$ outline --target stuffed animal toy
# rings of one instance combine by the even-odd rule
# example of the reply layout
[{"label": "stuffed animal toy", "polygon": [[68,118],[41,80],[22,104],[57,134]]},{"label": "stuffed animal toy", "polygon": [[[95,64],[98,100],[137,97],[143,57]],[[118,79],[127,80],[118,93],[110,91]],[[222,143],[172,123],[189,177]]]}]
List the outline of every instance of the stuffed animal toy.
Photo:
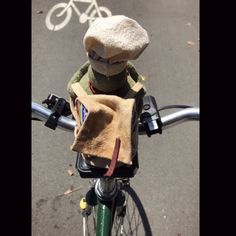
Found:
[{"label": "stuffed animal toy", "polygon": [[121,143],[117,166],[125,164],[128,165],[132,164],[132,158],[137,154],[138,146],[138,119],[142,109],[142,99],[145,94],[145,89],[143,85],[144,77],[138,73],[133,65],[130,61],[137,59],[149,44],[149,38],[147,32],[134,20],[122,15],[118,15],[104,18],[97,18],[87,31],[84,37],[83,42],[87,54],[88,60],[74,75],[69,82],[67,88],[70,95],[70,105],[72,113],[77,123],[77,126],[74,133],[75,139],[71,147],[72,150],[82,153],[88,164],[104,168],[108,168],[111,160],[116,138],[120,137]]}]

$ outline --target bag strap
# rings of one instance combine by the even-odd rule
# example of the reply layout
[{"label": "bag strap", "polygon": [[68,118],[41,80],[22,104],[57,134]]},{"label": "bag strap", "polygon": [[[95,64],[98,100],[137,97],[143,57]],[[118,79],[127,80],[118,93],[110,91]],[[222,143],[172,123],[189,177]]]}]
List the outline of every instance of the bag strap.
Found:
[{"label": "bag strap", "polygon": [[128,92],[125,96],[124,98],[128,99],[129,98],[134,98],[139,91],[143,88],[143,86],[140,82],[136,82],[133,86]]},{"label": "bag strap", "polygon": [[111,161],[109,168],[105,174],[104,173],[104,177],[111,177],[113,175],[116,165],[119,155],[119,153],[121,142],[120,138],[116,138],[115,145],[113,152],[113,153]]},{"label": "bag strap", "polygon": [[77,96],[81,96],[80,95],[84,96],[88,96],[88,95],[84,89],[82,87],[78,81],[77,83],[75,83],[71,85],[72,89]]}]

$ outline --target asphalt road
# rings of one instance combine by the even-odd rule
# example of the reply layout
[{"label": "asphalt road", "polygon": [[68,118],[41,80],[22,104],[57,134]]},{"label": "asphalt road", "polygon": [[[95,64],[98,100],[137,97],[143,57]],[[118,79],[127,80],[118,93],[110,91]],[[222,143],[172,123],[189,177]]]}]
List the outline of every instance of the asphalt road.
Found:
[{"label": "asphalt road", "polygon": [[[122,14],[137,20],[148,32],[151,43],[137,61],[133,61],[138,71],[147,77],[146,86],[148,93],[154,95],[160,106],[172,104],[183,104],[199,106],[199,2],[194,0],[151,0],[147,1],[135,0],[118,1],[106,0],[97,0],[99,6],[104,6],[110,10],[113,15]],[[139,141],[139,157],[140,167],[138,173],[131,181],[131,185],[138,195],[145,209],[154,236],[199,236],[199,121],[189,121],[166,130],[162,135],[157,135],[150,138],[142,136]],[[73,134],[59,129],[55,131],[45,128],[43,124],[38,122],[32,122],[32,236],[70,236],[81,235],[82,219],[79,209],[79,201],[87,189],[88,180],[81,179],[74,168],[76,154],[69,149],[73,139]],[[82,43],[83,37],[88,27],[88,22],[81,24],[74,9],[72,11],[72,17],[67,25],[58,31],[51,31],[46,27],[45,20],[48,11],[55,5],[62,1],[50,0],[32,0],[32,101],[41,103],[51,92],[68,99],[66,85],[73,74],[87,59]],[[69,189],[71,185],[80,190],[68,195],[59,196]],[[74,4],[83,12],[88,4],[77,2]],[[67,172],[70,164],[75,172],[74,176],[69,176]],[[175,110],[167,110],[163,115]]]}]

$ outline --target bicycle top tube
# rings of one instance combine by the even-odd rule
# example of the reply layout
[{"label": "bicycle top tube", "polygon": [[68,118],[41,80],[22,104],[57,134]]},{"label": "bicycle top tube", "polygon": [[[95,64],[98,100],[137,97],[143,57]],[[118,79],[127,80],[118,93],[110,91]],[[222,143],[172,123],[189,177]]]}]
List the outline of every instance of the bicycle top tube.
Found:
[{"label": "bicycle top tube", "polygon": [[[176,123],[180,121],[193,120],[199,120],[200,112],[198,107],[195,107],[191,108],[184,108],[181,110],[162,117],[161,118],[163,128],[168,128],[169,125]],[[41,105],[34,102],[33,101],[31,106],[32,112],[32,117],[35,118],[39,119],[41,121],[45,121],[48,119],[52,112],[51,110]],[[58,120],[58,127],[65,130],[70,131],[74,131],[74,129],[76,125],[76,121],[70,118],[64,116],[60,116]],[[141,135],[146,133],[144,132],[140,132]]]}]

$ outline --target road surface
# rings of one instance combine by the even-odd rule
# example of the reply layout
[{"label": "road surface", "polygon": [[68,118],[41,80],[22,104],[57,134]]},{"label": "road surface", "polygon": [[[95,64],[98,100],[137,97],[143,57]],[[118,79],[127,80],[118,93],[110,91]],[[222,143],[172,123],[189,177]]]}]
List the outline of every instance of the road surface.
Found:
[{"label": "road surface", "polygon": [[[194,0],[151,0],[147,1],[135,0],[124,1],[106,0],[97,0],[98,6],[103,6],[110,10],[113,15],[122,14],[137,20],[148,32],[150,39],[150,44],[138,60],[133,62],[139,72],[145,75],[147,92],[156,98],[159,105],[180,104],[199,106],[199,2]],[[139,141],[139,157],[140,167],[136,176],[131,180],[131,184],[142,202],[150,223],[153,235],[158,236],[199,236],[199,122],[190,121],[173,127],[156,136],[150,138],[142,136]],[[48,129],[40,122],[32,122],[32,236],[81,236],[82,218],[79,208],[79,199],[86,193],[88,180],[81,179],[74,168],[76,154],[69,150],[73,140],[73,134],[59,129],[55,131]],[[88,22],[81,24],[74,8],[69,23],[57,31],[51,31],[46,27],[45,20],[47,14],[52,7],[62,1],[50,0],[32,0],[32,101],[41,103],[51,92],[68,99],[66,86],[75,71],[87,60],[85,51],[82,43],[83,37],[88,27]],[[72,186],[80,189],[72,194],[60,196]],[[85,11],[88,4],[76,2],[76,6],[81,12]],[[70,177],[67,172],[69,167],[76,173]],[[164,115],[175,110],[169,110],[162,113]]]}]

